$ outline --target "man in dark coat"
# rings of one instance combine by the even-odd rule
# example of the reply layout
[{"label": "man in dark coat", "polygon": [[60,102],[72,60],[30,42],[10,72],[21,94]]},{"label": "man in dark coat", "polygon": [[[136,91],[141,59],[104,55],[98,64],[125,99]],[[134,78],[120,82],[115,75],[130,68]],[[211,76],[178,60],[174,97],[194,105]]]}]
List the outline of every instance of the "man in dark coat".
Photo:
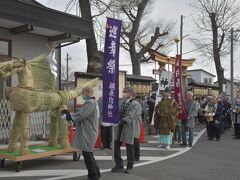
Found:
[{"label": "man in dark coat", "polygon": [[219,98],[214,97],[213,99],[213,103],[215,107],[215,113],[214,111],[213,121],[210,121],[209,124],[209,140],[213,140],[214,136],[215,137],[217,142],[218,141],[220,140],[221,129],[220,131],[220,124],[223,113],[223,106],[221,102],[221,99]]},{"label": "man in dark coat", "polygon": [[100,119],[99,119],[101,131],[101,140],[103,145],[102,145],[101,149],[106,149],[104,148],[113,149],[111,148],[112,138],[112,124],[110,123],[104,122],[103,119],[103,100],[102,95],[100,98],[99,96],[98,102],[97,100],[100,112]]},{"label": "man in dark coat", "polygon": [[151,124],[153,116],[153,114],[155,107],[156,98],[156,94],[152,94],[150,98],[148,99],[147,103],[149,107],[149,124]]}]

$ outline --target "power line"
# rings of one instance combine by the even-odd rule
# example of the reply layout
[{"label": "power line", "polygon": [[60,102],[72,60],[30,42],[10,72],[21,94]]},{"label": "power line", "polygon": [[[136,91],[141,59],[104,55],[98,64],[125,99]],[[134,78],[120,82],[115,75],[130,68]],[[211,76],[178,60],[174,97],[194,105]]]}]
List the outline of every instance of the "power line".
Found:
[{"label": "power line", "polygon": [[207,46],[205,45],[202,46],[197,48],[193,50],[185,52],[184,54],[183,52],[183,55],[196,51],[205,47]]}]

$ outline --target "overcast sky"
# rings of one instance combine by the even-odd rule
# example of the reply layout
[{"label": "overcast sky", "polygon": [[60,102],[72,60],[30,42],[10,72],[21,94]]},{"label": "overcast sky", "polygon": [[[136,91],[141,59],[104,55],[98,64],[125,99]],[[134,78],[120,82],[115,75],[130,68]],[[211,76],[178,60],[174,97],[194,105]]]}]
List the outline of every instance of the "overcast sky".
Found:
[{"label": "overcast sky", "polygon": [[[152,17],[157,20],[159,18],[163,18],[167,20],[172,20],[176,22],[176,27],[175,32],[178,33],[180,28],[180,16],[182,15],[184,16],[183,35],[189,35],[189,37],[194,34],[195,29],[192,17],[194,12],[192,8],[189,4],[196,2],[196,0],[156,0],[152,10]],[[66,53],[69,53],[72,58],[70,66],[75,71],[86,71],[87,63],[87,58],[86,54],[85,41],[81,41],[81,42],[62,49],[63,54],[62,61],[64,64],[65,62]],[[193,45],[188,41],[188,37],[183,40],[183,58],[193,58],[197,59],[193,66],[189,69],[197,69],[201,68],[211,73],[216,74],[214,63],[204,64],[202,62],[203,57],[199,56],[196,51],[191,53],[184,54],[184,53],[195,49]],[[69,0],[37,0],[46,6],[62,11],[64,11],[66,4]],[[120,70],[127,70],[129,75],[132,73],[130,63],[131,65],[130,59],[126,52],[120,51]],[[235,62],[234,67],[234,75],[240,77],[240,73],[238,69],[240,69],[240,54],[239,52],[240,48],[235,48],[234,59]],[[153,64],[146,65],[146,63],[142,69],[142,75],[152,76],[152,70],[156,66]],[[225,76],[230,78],[230,57],[226,56],[224,61],[223,66],[225,70]],[[171,56],[175,56],[176,52],[176,44],[172,48],[171,52],[167,55]],[[75,11],[70,13],[75,14]]]}]

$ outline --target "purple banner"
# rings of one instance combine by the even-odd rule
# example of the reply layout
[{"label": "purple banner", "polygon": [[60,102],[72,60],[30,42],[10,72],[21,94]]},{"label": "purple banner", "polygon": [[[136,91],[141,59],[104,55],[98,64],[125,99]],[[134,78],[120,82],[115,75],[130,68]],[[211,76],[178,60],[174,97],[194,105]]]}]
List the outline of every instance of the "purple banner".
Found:
[{"label": "purple banner", "polygon": [[106,31],[105,43],[104,54],[103,75],[103,122],[118,124],[119,122],[119,55],[120,39],[121,25],[121,21],[116,19],[107,18]]}]

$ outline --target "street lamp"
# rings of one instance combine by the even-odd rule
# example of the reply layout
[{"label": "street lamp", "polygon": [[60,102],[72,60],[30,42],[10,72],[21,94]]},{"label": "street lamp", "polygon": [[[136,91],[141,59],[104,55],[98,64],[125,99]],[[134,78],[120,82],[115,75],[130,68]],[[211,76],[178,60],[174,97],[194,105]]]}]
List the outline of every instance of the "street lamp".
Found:
[{"label": "street lamp", "polygon": [[178,54],[178,44],[180,40],[179,37],[175,37],[176,46],[177,50],[177,56]]}]

